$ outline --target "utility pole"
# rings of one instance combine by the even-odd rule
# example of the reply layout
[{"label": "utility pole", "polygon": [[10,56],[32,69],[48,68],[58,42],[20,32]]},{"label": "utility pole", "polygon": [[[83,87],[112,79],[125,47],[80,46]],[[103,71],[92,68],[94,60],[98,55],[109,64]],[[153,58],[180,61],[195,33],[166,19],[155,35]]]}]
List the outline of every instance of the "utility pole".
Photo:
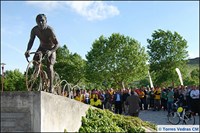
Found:
[{"label": "utility pole", "polygon": [[2,91],[3,93],[4,81],[4,67],[6,64],[5,63],[1,63],[2,69],[2,76],[1,74],[2,81],[1,79],[2,83]]}]

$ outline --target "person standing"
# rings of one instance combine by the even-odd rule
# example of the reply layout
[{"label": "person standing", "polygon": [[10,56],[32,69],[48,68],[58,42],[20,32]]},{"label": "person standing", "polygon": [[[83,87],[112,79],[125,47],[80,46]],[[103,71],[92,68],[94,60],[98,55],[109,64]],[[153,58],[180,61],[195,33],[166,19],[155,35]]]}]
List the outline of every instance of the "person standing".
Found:
[{"label": "person standing", "polygon": [[191,103],[191,110],[196,114],[197,112],[199,116],[200,114],[200,110],[199,97],[200,97],[199,88],[198,90],[196,86],[193,86],[191,92],[190,91]]},{"label": "person standing", "polygon": [[190,93],[192,89],[191,90],[191,86],[187,86],[186,89],[186,106],[187,104],[189,111],[191,108],[191,100]]},{"label": "person standing", "polygon": [[154,88],[150,88],[149,97],[150,95],[150,108],[154,108],[154,99],[155,95],[154,92]]},{"label": "person standing", "polygon": [[89,90],[84,90],[86,91],[84,96],[85,98],[84,103],[86,104],[90,104],[90,99]]},{"label": "person standing", "polygon": [[105,93],[105,104],[104,102],[105,105],[105,109],[107,109],[111,111],[112,110],[111,108],[112,102],[111,104],[112,100],[111,102],[112,97],[111,93],[110,95],[108,88]]},{"label": "person standing", "polygon": [[161,91],[159,87],[156,87],[154,91],[155,96],[154,99],[154,110],[152,111],[157,111],[155,110],[159,111],[161,107]]},{"label": "person standing", "polygon": [[128,92],[130,90],[126,89],[125,88],[123,95],[122,94],[123,102],[123,109],[125,116],[128,112],[128,108],[126,104],[125,103],[126,100],[128,96],[130,96]]},{"label": "person standing", "polygon": [[146,105],[146,96],[144,91],[144,87],[140,87],[142,88],[137,89],[137,92],[140,99],[141,100],[140,105],[140,110],[141,110],[145,109]]},{"label": "person standing", "polygon": [[115,109],[115,113],[118,114],[122,114],[122,102],[123,98],[122,100],[122,94],[121,96],[120,90],[117,90],[115,94],[114,95],[114,99]]},{"label": "person standing", "polygon": [[163,87],[161,93],[161,107],[163,107],[164,112],[167,108],[167,93],[166,88]]},{"label": "person standing", "polygon": [[167,106],[168,116],[173,108],[174,98],[174,93],[171,87],[168,87],[167,96]]},{"label": "person standing", "polygon": [[126,101],[125,102],[126,105],[128,105],[128,115],[138,117],[139,115],[140,107],[140,103],[141,101],[139,97],[138,98],[138,94],[137,96],[134,91],[131,91],[131,95],[127,97]]}]

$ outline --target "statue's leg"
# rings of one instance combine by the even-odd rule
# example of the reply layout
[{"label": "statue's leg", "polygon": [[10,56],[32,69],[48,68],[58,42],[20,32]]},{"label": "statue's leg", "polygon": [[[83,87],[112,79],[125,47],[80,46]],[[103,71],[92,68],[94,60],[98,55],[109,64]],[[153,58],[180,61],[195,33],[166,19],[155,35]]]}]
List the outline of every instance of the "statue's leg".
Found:
[{"label": "statue's leg", "polygon": [[47,68],[48,70],[47,69],[48,73],[48,78],[50,82],[49,91],[49,92],[53,93],[54,92],[53,87],[53,77],[54,79],[53,75],[54,77],[53,72],[54,74],[53,65],[52,64],[48,64]]},{"label": "statue's leg", "polygon": [[47,62],[49,62],[47,64],[48,78],[50,82],[49,91],[49,92],[54,93],[53,83],[54,75],[54,66],[56,57],[56,53],[55,52],[53,53],[52,54],[49,58]]}]

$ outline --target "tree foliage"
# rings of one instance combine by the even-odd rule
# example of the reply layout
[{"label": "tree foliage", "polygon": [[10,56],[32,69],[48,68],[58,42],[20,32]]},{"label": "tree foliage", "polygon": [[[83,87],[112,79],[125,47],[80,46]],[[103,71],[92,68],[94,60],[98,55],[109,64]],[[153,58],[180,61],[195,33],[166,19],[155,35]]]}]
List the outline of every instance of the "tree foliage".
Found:
[{"label": "tree foliage", "polygon": [[63,45],[63,47],[59,47],[56,52],[56,61],[59,62],[70,60],[69,59],[70,52],[66,45]]},{"label": "tree foliage", "polygon": [[[10,70],[5,72],[4,77],[4,91],[26,91],[27,89],[26,90],[25,80],[25,76],[17,69],[13,70],[15,71]],[[1,84],[2,86],[2,81]]]},{"label": "tree foliage", "polygon": [[191,74],[190,72],[191,78],[194,82],[194,84],[199,85],[199,69],[196,69],[192,70]]},{"label": "tree foliage", "polygon": [[109,38],[105,38],[103,35],[93,42],[92,49],[88,53],[86,56],[87,61],[86,66],[86,78],[91,82],[99,83],[100,84],[104,83],[105,84],[111,84],[114,86],[122,86],[123,82],[125,84],[134,81],[132,80],[140,78],[146,75],[147,71],[147,67],[146,63],[148,58],[146,53],[145,52],[145,48],[140,46],[140,44],[134,39],[127,36],[121,35],[117,33],[113,33]]},{"label": "tree foliage", "polygon": [[63,79],[67,80],[68,83],[77,84],[79,84],[84,81],[84,78],[85,60],[82,59],[81,56],[76,53],[73,54],[69,52],[69,51],[66,45],[65,45],[62,47],[58,48],[57,53],[57,62],[54,67],[56,72],[60,75],[61,79]]},{"label": "tree foliage", "polygon": [[149,58],[150,68],[150,72],[152,73],[154,81],[157,85],[159,85],[164,82],[169,82],[167,83],[174,82],[180,85],[178,78],[178,76],[175,70],[177,68],[179,68],[182,73],[183,77],[184,76],[186,72],[185,73],[186,62],[187,64],[188,51],[185,49],[189,46],[187,46],[187,41],[181,36],[176,32],[172,33],[171,31],[166,31],[159,29],[152,34],[152,39],[147,39],[147,42],[150,44],[146,46],[149,50],[147,51],[149,55],[150,59]]},{"label": "tree foliage", "polygon": [[184,85],[188,86],[195,85],[196,84],[194,80],[193,81],[191,77],[187,77],[183,79]]}]

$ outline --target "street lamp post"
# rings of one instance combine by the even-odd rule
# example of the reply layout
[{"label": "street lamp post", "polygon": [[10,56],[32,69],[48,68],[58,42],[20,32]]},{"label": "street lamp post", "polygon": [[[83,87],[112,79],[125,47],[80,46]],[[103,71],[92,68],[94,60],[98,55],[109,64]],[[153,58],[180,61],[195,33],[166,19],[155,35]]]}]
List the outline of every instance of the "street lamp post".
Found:
[{"label": "street lamp post", "polygon": [[2,79],[2,91],[3,93],[3,89],[4,85],[3,87],[4,81],[4,67],[6,64],[5,63],[1,63],[2,69],[2,77],[1,75]]}]

